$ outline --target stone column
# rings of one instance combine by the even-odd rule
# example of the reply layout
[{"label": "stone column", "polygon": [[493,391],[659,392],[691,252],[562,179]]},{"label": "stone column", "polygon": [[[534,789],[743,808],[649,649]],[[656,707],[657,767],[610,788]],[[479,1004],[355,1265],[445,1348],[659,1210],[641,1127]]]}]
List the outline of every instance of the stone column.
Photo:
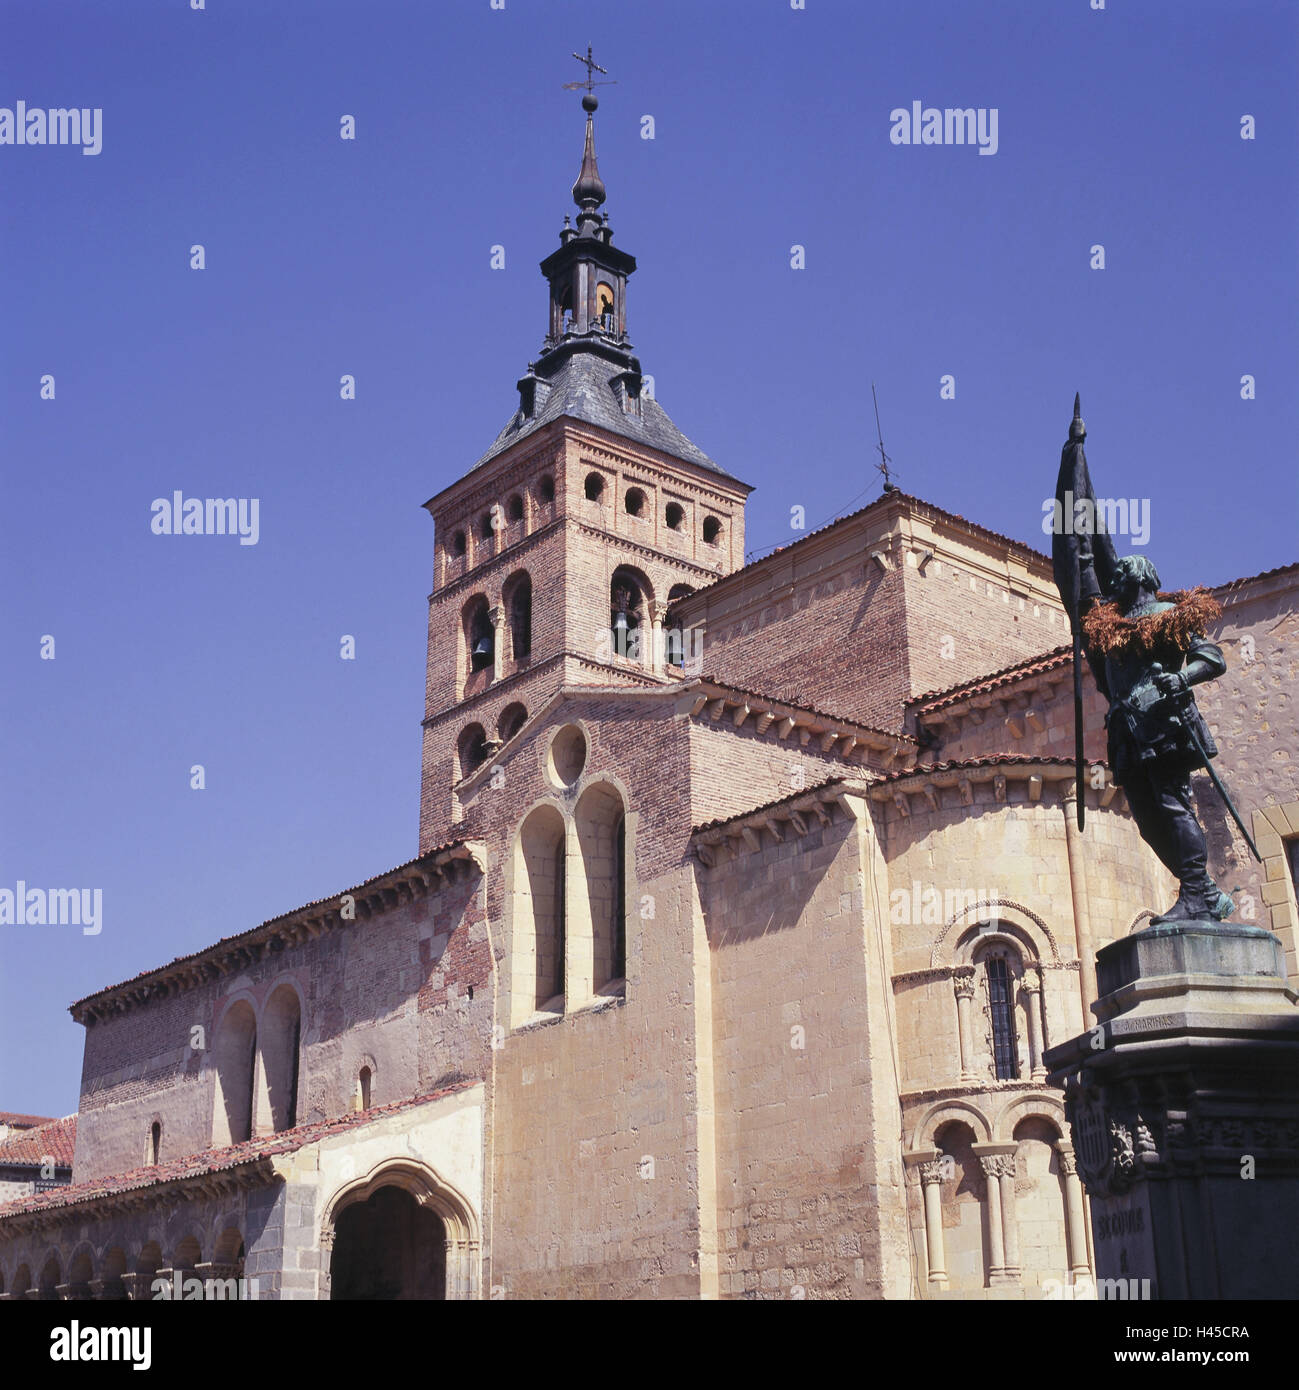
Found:
[{"label": "stone column", "polygon": [[1127,1298],[1277,1300],[1299,1298],[1299,1266],[1293,1245],[1299,1215],[1299,997],[1288,987],[1281,941],[1257,926],[1192,921],[1145,927],[1104,947],[1097,955],[1098,998],[1092,1010],[1097,1027],[1047,1051],[1048,1082],[1063,1088],[1077,1167],[1090,1199],[1097,1280],[1124,1280]]},{"label": "stone column", "polygon": [[1028,967],[1025,972],[1021,985],[1021,991],[1025,997],[1025,1003],[1028,1020],[1028,1036],[1031,1079],[1035,1081],[1045,1080],[1046,1072],[1043,1057],[1043,984],[1040,971],[1035,967]]},{"label": "stone column", "polygon": [[975,989],[975,971],[973,966],[957,967],[953,974],[953,984],[957,1007],[960,1058],[959,1078],[963,1083],[977,1079],[973,1066],[971,1019]]},{"label": "stone column", "polygon": [[918,1169],[922,1187],[928,1273],[928,1283],[941,1288],[947,1286],[948,1278],[946,1268],[941,1206],[942,1156],[937,1149],[931,1149],[905,1154],[906,1166]]},{"label": "stone column", "polygon": [[319,1298],[323,1301],[330,1300],[332,1288],[332,1257],[336,1232],[335,1226],[330,1221],[321,1230],[318,1239],[318,1247],[320,1255],[320,1264],[318,1282]]},{"label": "stone column", "polygon": [[650,651],[641,653],[642,663],[649,665],[654,674],[663,674],[666,665],[663,622],[667,609],[667,604],[658,600],[648,605],[652,624]]},{"label": "stone column", "polygon": [[990,1255],[989,1284],[1000,1283],[1004,1274],[1004,1252],[1000,1186],[996,1174],[996,1157],[980,1157],[980,1162],[985,1178]]},{"label": "stone column", "polygon": [[991,1254],[990,1285],[1018,1283],[1020,1277],[1014,1193],[1014,1158],[1017,1146],[1013,1143],[979,1143],[971,1146],[978,1158],[986,1181],[988,1200],[989,1241]]},{"label": "stone column", "polygon": [[1000,1187],[1005,1267],[1007,1276],[1017,1282],[1020,1277],[1017,1222],[1014,1187],[1015,1175],[1015,1157],[1013,1153],[999,1156],[995,1159],[997,1180]]},{"label": "stone column", "polygon": [[1082,1185],[1077,1170],[1077,1161],[1070,1144],[1062,1138],[1056,1145],[1059,1157],[1059,1167],[1064,1180],[1066,1231],[1070,1275],[1075,1280],[1090,1277],[1090,1272]]},{"label": "stone column", "polygon": [[506,618],[504,606],[499,604],[489,608],[489,616],[493,629],[493,680],[500,680],[504,673],[504,641]]}]

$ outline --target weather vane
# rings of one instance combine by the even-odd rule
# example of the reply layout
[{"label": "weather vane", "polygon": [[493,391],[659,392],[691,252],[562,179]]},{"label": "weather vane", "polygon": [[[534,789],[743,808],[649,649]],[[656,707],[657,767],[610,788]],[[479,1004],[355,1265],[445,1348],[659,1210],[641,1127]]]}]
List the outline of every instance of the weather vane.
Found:
[{"label": "weather vane", "polygon": [[592,49],[590,44],[585,57],[575,52],[572,56],[587,67],[587,77],[583,80],[563,84],[563,90],[573,90],[585,88],[589,95],[595,85],[617,85],[616,80],[605,82],[598,82],[593,79],[593,72],[597,71],[607,76],[607,70],[593,61]]}]

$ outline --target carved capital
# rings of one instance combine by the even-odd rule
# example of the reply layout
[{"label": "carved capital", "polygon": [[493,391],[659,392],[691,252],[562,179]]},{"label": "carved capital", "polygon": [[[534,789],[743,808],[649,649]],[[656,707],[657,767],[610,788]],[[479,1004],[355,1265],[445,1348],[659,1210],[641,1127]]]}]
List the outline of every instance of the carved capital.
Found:
[{"label": "carved capital", "polygon": [[999,1179],[1005,1177],[1013,1178],[1015,1174],[1015,1163],[1013,1154],[980,1155],[979,1161],[983,1172],[988,1178]]}]

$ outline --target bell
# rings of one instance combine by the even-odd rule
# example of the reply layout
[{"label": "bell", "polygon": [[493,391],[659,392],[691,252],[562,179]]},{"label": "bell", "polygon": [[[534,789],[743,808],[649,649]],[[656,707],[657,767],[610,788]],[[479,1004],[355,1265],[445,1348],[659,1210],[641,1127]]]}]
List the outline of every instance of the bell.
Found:
[{"label": "bell", "polygon": [[621,608],[614,614],[612,626],[613,642],[615,652],[620,656],[625,656],[627,652],[627,639],[630,626],[625,609]]},{"label": "bell", "polygon": [[488,635],[483,635],[477,639],[472,648],[472,655],[476,658],[490,658],[493,653],[492,638]]}]

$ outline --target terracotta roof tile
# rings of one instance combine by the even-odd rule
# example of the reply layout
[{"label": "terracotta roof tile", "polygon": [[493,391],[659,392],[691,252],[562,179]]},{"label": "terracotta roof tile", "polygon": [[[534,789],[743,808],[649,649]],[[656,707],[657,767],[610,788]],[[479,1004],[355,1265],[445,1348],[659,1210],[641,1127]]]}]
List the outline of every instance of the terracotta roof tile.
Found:
[{"label": "terracotta roof tile", "polygon": [[1072,645],[1066,644],[1034,657],[1028,658],[997,671],[941,690],[930,691],[911,698],[906,704],[919,715],[1015,681],[1068,664],[1071,659]]},{"label": "terracotta roof tile", "polygon": [[71,1169],[75,1145],[77,1114],[62,1118],[51,1120],[11,1136],[0,1143],[0,1167],[19,1166],[39,1166],[52,1157],[57,1167]]},{"label": "terracotta roof tile", "polygon": [[819,790],[844,783],[847,779],[842,776],[831,776],[819,782],[814,783],[786,796],[769,802],[754,806],[728,816],[712,820],[693,827],[692,835],[708,831],[762,812],[770,810],[809,795]]},{"label": "terracotta roof tile", "polygon": [[8,1217],[71,1206],[101,1198],[228,1170],[276,1155],[291,1153],[311,1143],[471,1087],[479,1083],[468,1079],[427,1094],[260,1137],[241,1144],[207,1150],[151,1166],[142,1167],[85,1182],[67,1185],[0,1205],[0,1222]]},{"label": "terracotta roof tile", "polygon": [[[996,754],[968,759],[944,761],[932,764],[925,764],[891,773],[877,779],[874,786],[895,782],[904,778],[949,771],[986,767],[1040,764],[1073,767],[1074,758],[1055,755]],[[1088,764],[1106,766],[1103,759],[1088,759]]]},{"label": "terracotta roof tile", "polygon": [[6,1112],[0,1111],[0,1125],[5,1125],[16,1128],[30,1128],[48,1123],[58,1117],[32,1115],[13,1112]]}]

